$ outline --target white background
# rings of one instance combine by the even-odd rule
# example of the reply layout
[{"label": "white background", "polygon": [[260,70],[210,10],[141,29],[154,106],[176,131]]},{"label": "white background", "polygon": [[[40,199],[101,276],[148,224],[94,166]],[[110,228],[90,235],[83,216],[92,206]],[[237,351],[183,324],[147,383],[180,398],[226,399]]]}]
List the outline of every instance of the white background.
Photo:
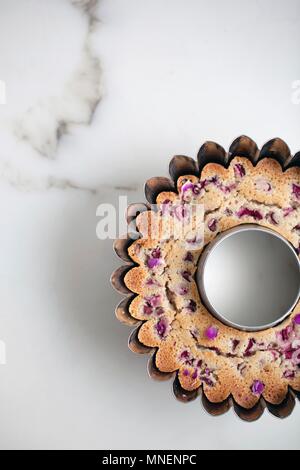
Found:
[{"label": "white background", "polygon": [[[29,143],[17,140],[12,122],[40,99],[57,93],[75,64],[86,33],[85,18],[68,0],[52,1],[38,0],[0,0],[0,78],[6,82],[7,105],[0,105],[0,206],[1,216],[0,245],[2,249],[0,267],[0,337],[7,345],[7,365],[0,365],[0,448],[19,448],[190,449],[300,448],[300,406],[283,422],[266,413],[258,422],[251,424],[240,421],[232,411],[216,419],[204,413],[199,400],[184,406],[173,398],[170,383],[157,383],[148,378],[146,370],[147,358],[133,355],[127,348],[128,328],[115,321],[114,308],[120,298],[109,286],[109,275],[119,265],[111,250],[111,242],[96,239],[96,207],[102,202],[116,202],[119,194],[127,194],[130,202],[143,199],[142,187],[145,180],[153,175],[166,175],[169,159],[176,153],[194,156],[202,143],[210,138],[227,148],[233,139],[244,132],[255,139],[259,145],[276,136],[284,138],[295,152],[300,149],[300,106],[292,103],[292,83],[300,78],[299,46],[300,42],[300,3],[296,0],[101,0],[97,8],[99,20],[91,39],[102,68],[103,96],[90,126],[71,126],[69,133],[61,139],[55,157],[49,160],[33,150]],[[65,180],[61,187],[50,184],[53,177]]]}]

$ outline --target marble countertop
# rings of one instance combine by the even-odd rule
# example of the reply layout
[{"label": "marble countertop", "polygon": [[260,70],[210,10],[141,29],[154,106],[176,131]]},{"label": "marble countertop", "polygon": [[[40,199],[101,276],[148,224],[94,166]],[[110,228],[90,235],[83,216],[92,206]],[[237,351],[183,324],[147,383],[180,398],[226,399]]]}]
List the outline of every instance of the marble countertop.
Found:
[{"label": "marble countertop", "polygon": [[[299,60],[300,6],[298,1],[262,0],[240,2],[236,0],[153,0],[147,3],[136,0],[0,0],[1,11],[0,22],[0,208],[2,215],[0,242],[2,247],[0,337],[6,349],[6,364],[0,365],[0,448],[19,448],[161,448],[177,449],[258,448],[300,448],[300,406],[283,422],[266,413],[258,422],[251,424],[240,421],[230,412],[219,418],[210,417],[201,408],[199,401],[184,406],[172,398],[170,383],[156,383],[147,378],[146,358],[133,355],[127,348],[128,328],[117,323],[113,312],[119,297],[109,286],[110,273],[119,265],[111,250],[112,240],[100,241],[96,236],[96,208],[103,202],[116,204],[120,195],[126,195],[129,203],[143,200],[143,182],[153,175],[166,175],[170,157],[175,154],[195,155],[204,140],[214,140],[227,147],[236,136],[246,133],[260,145],[277,135],[285,139],[293,152],[300,150],[300,64]],[[138,423],[144,423],[143,431],[136,432]]]}]

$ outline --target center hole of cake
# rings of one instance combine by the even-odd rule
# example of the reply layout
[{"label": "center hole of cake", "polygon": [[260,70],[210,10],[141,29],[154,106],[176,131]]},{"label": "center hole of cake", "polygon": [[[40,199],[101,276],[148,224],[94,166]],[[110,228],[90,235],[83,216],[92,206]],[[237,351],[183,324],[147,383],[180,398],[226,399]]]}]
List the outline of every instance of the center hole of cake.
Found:
[{"label": "center hole of cake", "polygon": [[224,234],[210,244],[200,259],[199,268],[197,272],[197,279],[201,297],[206,307],[221,320],[232,326],[243,329],[257,330],[272,326],[278,323],[288,316],[299,298],[300,286],[300,266],[298,257],[293,247],[280,236],[267,229],[251,228],[244,227],[239,229],[234,229]]}]

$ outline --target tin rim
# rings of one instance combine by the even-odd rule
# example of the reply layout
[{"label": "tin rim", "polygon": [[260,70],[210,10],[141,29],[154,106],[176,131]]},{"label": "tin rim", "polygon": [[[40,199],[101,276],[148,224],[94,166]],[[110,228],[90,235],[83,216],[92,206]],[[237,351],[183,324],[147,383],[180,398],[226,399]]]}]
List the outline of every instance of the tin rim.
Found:
[{"label": "tin rim", "polygon": [[[264,227],[254,224],[248,224],[232,228],[216,236],[214,240],[207,245],[200,257],[195,277],[201,299],[208,310],[219,320],[223,323],[231,327],[244,331],[259,331],[274,327],[282,322],[289,316],[299,300],[300,294],[300,261],[295,249],[290,242],[278,233],[266,227]],[[298,266],[299,276],[299,285],[296,297],[287,311],[277,319],[269,323],[255,326],[248,326],[239,324],[231,321],[216,309],[210,301],[206,293],[204,282],[204,274],[207,261],[210,255],[216,248],[219,245],[227,238],[233,235],[245,231],[258,231],[270,234],[283,242],[287,246],[294,257]]]}]

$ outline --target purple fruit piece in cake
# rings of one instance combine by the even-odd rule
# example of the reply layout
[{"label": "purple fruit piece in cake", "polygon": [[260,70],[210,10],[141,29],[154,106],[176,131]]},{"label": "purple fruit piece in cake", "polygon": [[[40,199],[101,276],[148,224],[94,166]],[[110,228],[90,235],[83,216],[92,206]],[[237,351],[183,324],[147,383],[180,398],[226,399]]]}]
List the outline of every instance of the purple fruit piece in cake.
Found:
[{"label": "purple fruit piece in cake", "polygon": [[217,219],[213,218],[215,219],[211,219],[208,223],[208,227],[210,231],[215,232],[217,229]]},{"label": "purple fruit piece in cake", "polygon": [[[276,336],[279,341],[284,343],[288,341],[293,333],[293,327],[290,325],[287,326],[287,327],[276,333]],[[294,317],[294,321],[295,323],[295,319]]]},{"label": "purple fruit piece in cake", "polygon": [[293,349],[289,348],[290,349],[286,349],[284,352],[284,355],[285,359],[289,360],[292,359],[293,353]]},{"label": "purple fruit piece in cake", "polygon": [[182,260],[189,262],[193,262],[194,260],[192,253],[188,251],[185,255],[184,259]]},{"label": "purple fruit piece in cake", "polygon": [[212,326],[210,326],[210,327],[206,329],[205,334],[208,339],[213,340],[218,336],[218,329],[216,327]]},{"label": "purple fruit piece in cake", "polygon": [[146,299],[148,303],[151,307],[156,307],[160,305],[161,303],[161,296],[158,294],[154,294],[150,296],[146,298]]},{"label": "purple fruit piece in cake", "polygon": [[252,349],[253,349],[253,348],[256,343],[255,339],[254,338],[250,338],[248,342],[248,344],[244,353],[244,356],[247,357],[251,356],[254,353]]},{"label": "purple fruit piece in cake", "polygon": [[291,379],[295,377],[295,372],[291,370],[286,370],[285,372],[284,370],[283,377],[287,379]]},{"label": "purple fruit piece in cake", "polygon": [[300,365],[300,349],[297,349],[299,350],[293,352],[291,359],[293,364],[297,366]]},{"label": "purple fruit piece in cake", "polygon": [[192,189],[193,189],[194,185],[192,182],[188,181],[184,183],[181,188],[181,192],[184,193],[189,190]]},{"label": "purple fruit piece in cake", "polygon": [[157,323],[155,327],[158,335],[159,335],[160,338],[164,338],[166,335],[168,324],[167,320],[165,318],[161,318]]},{"label": "purple fruit piece in cake", "polygon": [[201,185],[197,184],[193,186],[192,190],[194,195],[199,195],[201,192],[203,188],[202,189]]},{"label": "purple fruit piece in cake", "polygon": [[182,186],[181,191],[183,193],[183,197],[184,197],[184,193],[189,190],[191,190],[194,195],[198,195],[200,194],[202,189],[201,184],[194,184],[190,182],[187,182]]},{"label": "purple fruit piece in cake", "polygon": [[232,339],[232,351],[234,352],[240,343],[240,341],[236,339]]},{"label": "purple fruit piece in cake", "polygon": [[159,258],[155,258],[150,257],[147,261],[147,265],[149,269],[152,269],[158,266],[161,262]]},{"label": "purple fruit piece in cake", "polygon": [[189,282],[191,282],[191,272],[189,271],[183,271],[181,274],[184,279]]},{"label": "purple fruit piece in cake", "polygon": [[258,211],[259,210],[246,208],[242,207],[237,213],[237,216],[240,218],[244,216],[248,216],[253,218],[256,220],[262,220],[263,218],[262,214]]},{"label": "purple fruit piece in cake", "polygon": [[265,387],[264,383],[259,380],[255,380],[252,385],[251,388],[252,393],[260,396],[263,392],[265,388]]},{"label": "purple fruit piece in cake", "polygon": [[188,310],[192,312],[196,312],[197,308],[197,306],[196,302],[192,299],[191,298],[188,302],[187,307]]},{"label": "purple fruit piece in cake", "polygon": [[284,217],[286,217],[293,212],[294,212],[295,209],[292,207],[288,207],[283,209],[283,213]]},{"label": "purple fruit piece in cake", "polygon": [[158,316],[161,316],[164,312],[164,308],[160,306],[161,307],[157,307],[155,310],[155,314]]},{"label": "purple fruit piece in cake", "polygon": [[190,330],[190,333],[193,338],[193,339],[197,341],[199,336],[199,330],[195,328],[192,330]]},{"label": "purple fruit piece in cake", "polygon": [[275,213],[276,212],[270,211],[272,212],[268,212],[268,215],[267,213],[266,218],[268,222],[274,225],[278,225],[279,223],[278,219]]},{"label": "purple fruit piece in cake", "polygon": [[161,209],[162,215],[164,215],[170,213],[171,205],[172,205],[172,201],[168,199],[166,199],[166,201],[165,199],[161,205]]},{"label": "purple fruit piece in cake", "polygon": [[215,347],[212,347],[208,348],[212,351],[214,351],[217,355],[221,355],[221,352],[219,348]]},{"label": "purple fruit piece in cake", "polygon": [[186,295],[188,293],[189,289],[189,287],[187,286],[182,285],[178,287],[177,290],[178,294],[182,296]]},{"label": "purple fruit piece in cake", "polygon": [[185,364],[189,365],[193,365],[194,359],[190,354],[189,351],[185,350],[180,354],[180,360],[184,362]]},{"label": "purple fruit piece in cake", "polygon": [[200,180],[199,185],[199,186],[201,190],[206,188],[206,187],[210,182],[209,180],[205,179],[204,180]]},{"label": "purple fruit piece in cake", "polygon": [[149,315],[151,315],[153,313],[153,309],[149,303],[146,303],[143,308],[143,310],[144,314]]},{"label": "purple fruit piece in cake", "polygon": [[217,183],[217,187],[225,194],[228,194],[229,193],[236,188],[236,184],[234,183],[231,184],[226,186],[227,185],[220,184],[218,185]]},{"label": "purple fruit piece in cake", "polygon": [[300,325],[300,313],[296,314],[293,320],[296,325]]},{"label": "purple fruit piece in cake", "polygon": [[266,216],[267,221],[272,224],[274,225],[278,225],[279,222],[277,217],[274,211],[270,211],[272,212],[269,212]]},{"label": "purple fruit piece in cake", "polygon": [[294,183],[293,185],[292,183],[292,192],[294,196],[298,199],[300,199],[300,185]]},{"label": "purple fruit piece in cake", "polygon": [[226,216],[230,216],[233,215],[233,211],[231,209],[227,208],[226,208],[224,212],[224,213]]},{"label": "purple fruit piece in cake", "polygon": [[240,178],[244,177],[246,173],[245,170],[244,166],[241,164],[239,163],[234,165],[234,170],[235,176]]},{"label": "purple fruit piece in cake", "polygon": [[213,387],[214,384],[212,380],[207,377],[202,377],[201,375],[200,379],[207,385],[211,387]]},{"label": "purple fruit piece in cake", "polygon": [[190,245],[195,246],[193,247],[197,246],[203,242],[202,236],[197,234],[192,238],[186,239],[186,242]]}]

